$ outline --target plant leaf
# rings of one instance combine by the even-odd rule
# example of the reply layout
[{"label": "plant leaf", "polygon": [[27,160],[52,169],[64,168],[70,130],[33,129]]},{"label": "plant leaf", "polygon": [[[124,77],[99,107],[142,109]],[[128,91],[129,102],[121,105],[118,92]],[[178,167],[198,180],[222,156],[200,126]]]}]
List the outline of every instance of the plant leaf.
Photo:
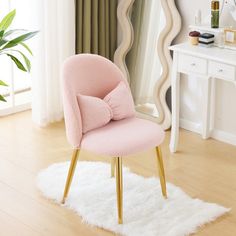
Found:
[{"label": "plant leaf", "polygon": [[33,54],[31,50],[25,43],[22,42],[18,44],[22,45],[33,57]]},{"label": "plant leaf", "polygon": [[0,85],[3,86],[8,86],[4,81],[0,80]]},{"label": "plant leaf", "polygon": [[19,51],[19,52],[22,56],[25,62],[27,68],[27,72],[30,72],[31,68],[31,64],[29,60],[23,53]]},{"label": "plant leaf", "polygon": [[[0,39],[0,46],[1,46],[7,43],[7,41],[3,39]],[[0,48],[0,50],[1,50],[1,49]]]},{"label": "plant leaf", "polygon": [[27,70],[24,66],[19,60],[20,59],[18,59],[14,56],[10,54],[7,53],[7,56],[9,56],[19,69],[23,71],[27,72]]},{"label": "plant leaf", "polygon": [[0,30],[6,30],[11,24],[15,16],[16,12],[15,8],[14,10],[10,12],[4,17],[0,23]]},{"label": "plant leaf", "polygon": [[20,29],[13,29],[15,30],[10,30],[4,33],[4,38],[5,38],[10,35],[21,32],[25,32],[28,30]]},{"label": "plant leaf", "polygon": [[25,62],[27,68],[27,72],[30,72],[31,68],[31,64],[29,60],[23,53],[18,50],[13,50],[16,51],[20,54],[21,54],[21,55],[23,58]]},{"label": "plant leaf", "polygon": [[2,38],[4,34],[4,30],[1,30],[0,33],[0,38]]},{"label": "plant leaf", "polygon": [[0,101],[7,102],[3,96],[1,94],[0,97]]},{"label": "plant leaf", "polygon": [[22,35],[16,38],[9,41],[3,48],[3,49],[8,48],[14,47],[15,46],[20,43],[29,39],[36,35],[39,32],[37,31],[33,31],[35,32],[30,32]]},{"label": "plant leaf", "polygon": [[[25,54],[18,50],[9,49],[5,51],[15,52],[19,53],[23,58],[25,62],[27,68],[27,72],[30,72],[31,68],[31,64],[29,59],[25,56]],[[3,54],[7,54],[7,52],[6,52]]]}]

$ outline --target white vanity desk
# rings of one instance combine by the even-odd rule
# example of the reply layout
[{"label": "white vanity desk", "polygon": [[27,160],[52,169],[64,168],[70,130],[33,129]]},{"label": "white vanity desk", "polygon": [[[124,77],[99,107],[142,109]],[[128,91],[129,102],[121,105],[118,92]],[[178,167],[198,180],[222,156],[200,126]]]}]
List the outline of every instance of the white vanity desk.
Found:
[{"label": "white vanity desk", "polygon": [[202,109],[202,137],[205,139],[210,136],[211,123],[212,117],[211,118],[212,103],[214,99],[214,85],[213,87],[214,79],[221,79],[227,81],[232,82],[232,85],[236,85],[236,51],[227,49],[222,49],[217,47],[207,48],[199,46],[193,46],[187,43],[171,46],[169,49],[173,51],[173,63],[171,80],[172,96],[172,126],[171,130],[170,151],[172,152],[176,152],[178,143],[179,133],[179,99],[180,85],[179,87],[180,79],[180,72],[189,75],[193,75],[204,78],[204,92],[203,90],[204,102]]}]

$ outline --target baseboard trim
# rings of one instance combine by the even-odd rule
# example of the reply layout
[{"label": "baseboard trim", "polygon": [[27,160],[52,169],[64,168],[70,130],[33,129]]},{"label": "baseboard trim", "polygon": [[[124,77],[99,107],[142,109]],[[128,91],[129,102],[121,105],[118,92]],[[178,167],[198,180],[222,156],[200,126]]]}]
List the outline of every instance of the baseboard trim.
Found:
[{"label": "baseboard trim", "polygon": [[182,128],[196,133],[201,134],[201,124],[193,122],[188,120],[182,119],[180,119],[180,127]]},{"label": "baseboard trim", "polygon": [[[215,139],[229,144],[234,145],[236,146],[236,135],[231,133],[216,129],[213,129],[211,133],[211,137]],[[201,124],[193,122],[188,120],[182,119],[180,119],[180,127],[187,130],[200,134],[201,134]]]},{"label": "baseboard trim", "polygon": [[236,146],[236,135],[235,135],[231,133],[226,132],[221,130],[214,129],[212,132],[211,137],[215,139],[226,143],[231,144]]},{"label": "baseboard trim", "polygon": [[19,112],[25,111],[31,109],[31,103],[25,103],[27,104],[18,105],[14,107],[10,107],[5,109],[0,110],[0,117],[3,116],[5,116],[13,114]]}]

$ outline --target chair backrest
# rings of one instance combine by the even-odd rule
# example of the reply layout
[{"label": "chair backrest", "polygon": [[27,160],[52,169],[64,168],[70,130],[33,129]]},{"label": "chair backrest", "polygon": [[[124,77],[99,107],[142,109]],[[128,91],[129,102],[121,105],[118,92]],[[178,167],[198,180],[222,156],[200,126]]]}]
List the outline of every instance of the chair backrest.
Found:
[{"label": "chair backrest", "polygon": [[82,131],[81,116],[77,99],[78,94],[103,98],[112,90],[113,90],[120,81],[124,81],[128,85],[127,81],[125,80],[121,71],[116,65],[107,59],[101,56],[93,54],[79,54],[70,57],[64,62],[63,71],[63,80],[62,84],[63,88],[63,95],[64,111],[66,130],[67,137],[70,144],[75,148],[79,148],[82,136]]}]

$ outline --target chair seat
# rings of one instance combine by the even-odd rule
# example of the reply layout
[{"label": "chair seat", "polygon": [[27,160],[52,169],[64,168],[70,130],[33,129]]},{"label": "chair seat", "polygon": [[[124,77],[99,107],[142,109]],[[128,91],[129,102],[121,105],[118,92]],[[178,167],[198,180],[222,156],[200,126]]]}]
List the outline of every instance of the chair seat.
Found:
[{"label": "chair seat", "polygon": [[91,131],[85,134],[82,139],[81,145],[81,149],[87,150],[98,154],[107,155],[114,157],[130,155],[136,153],[150,149],[155,147],[161,144],[164,139],[165,134],[161,127],[157,124],[153,122],[147,120],[136,118],[128,118],[122,120],[116,121],[112,121],[105,126]]}]

